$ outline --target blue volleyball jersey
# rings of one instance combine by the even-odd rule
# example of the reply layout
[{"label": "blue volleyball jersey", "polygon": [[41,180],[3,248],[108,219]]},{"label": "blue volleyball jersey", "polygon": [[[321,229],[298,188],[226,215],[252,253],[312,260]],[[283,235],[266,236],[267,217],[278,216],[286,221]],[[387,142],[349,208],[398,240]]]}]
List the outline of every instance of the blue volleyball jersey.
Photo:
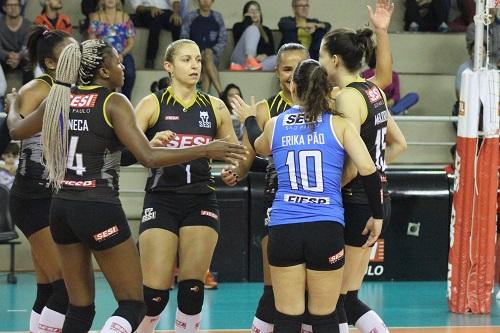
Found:
[{"label": "blue volleyball jersey", "polygon": [[341,183],[344,160],[344,149],[335,134],[331,121],[332,114],[324,113],[318,118],[316,126],[313,128],[306,120],[303,113],[297,105],[278,116],[275,126],[271,146],[272,152],[278,175],[278,190],[272,207],[269,226],[297,223],[323,221],[334,221],[344,225],[344,212],[341,194]]}]

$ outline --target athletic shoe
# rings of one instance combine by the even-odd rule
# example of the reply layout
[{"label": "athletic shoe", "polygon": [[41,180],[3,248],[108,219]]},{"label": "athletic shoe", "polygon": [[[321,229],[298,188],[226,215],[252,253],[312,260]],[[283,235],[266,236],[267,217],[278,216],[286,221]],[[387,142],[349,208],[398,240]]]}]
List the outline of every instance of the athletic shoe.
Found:
[{"label": "athletic shoe", "polygon": [[445,33],[450,31],[450,29],[448,25],[444,22],[442,22],[440,26],[438,28],[438,32]]},{"label": "athletic shoe", "polygon": [[244,71],[247,69],[244,66],[236,63],[231,63],[229,69],[231,71]]},{"label": "athletic shoe", "polygon": [[247,59],[245,63],[246,68],[253,71],[262,69],[262,65],[261,63],[256,60],[258,59],[251,57],[253,58],[247,58]]},{"label": "athletic shoe", "polygon": [[417,22],[413,22],[409,25],[408,30],[410,32],[418,32],[419,30],[419,24],[415,23]]},{"label": "athletic shoe", "polygon": [[205,276],[204,287],[206,289],[217,289],[218,283],[210,271],[207,271]]}]

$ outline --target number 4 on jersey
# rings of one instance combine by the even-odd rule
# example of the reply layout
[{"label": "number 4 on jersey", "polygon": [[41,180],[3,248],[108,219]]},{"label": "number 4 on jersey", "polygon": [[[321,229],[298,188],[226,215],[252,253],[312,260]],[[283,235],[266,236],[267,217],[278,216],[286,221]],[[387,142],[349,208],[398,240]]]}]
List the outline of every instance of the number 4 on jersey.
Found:
[{"label": "number 4 on jersey", "polygon": [[68,152],[67,169],[75,171],[77,175],[78,175],[82,176],[86,169],[83,165],[83,159],[82,154],[78,153],[76,153],[76,149],[78,144],[79,137],[75,136],[72,136],[70,140],[69,148]]}]

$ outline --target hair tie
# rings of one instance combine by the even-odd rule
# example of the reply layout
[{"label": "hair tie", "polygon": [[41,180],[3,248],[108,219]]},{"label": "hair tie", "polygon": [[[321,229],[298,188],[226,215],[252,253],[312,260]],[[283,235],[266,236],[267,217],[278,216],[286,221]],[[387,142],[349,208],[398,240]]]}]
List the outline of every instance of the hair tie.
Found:
[{"label": "hair tie", "polygon": [[72,85],[69,83],[62,82],[58,80],[55,80],[55,84],[61,85],[66,87],[71,88]]},{"label": "hair tie", "polygon": [[42,37],[44,38],[48,37],[46,36],[51,32],[48,30],[46,30],[42,33]]}]

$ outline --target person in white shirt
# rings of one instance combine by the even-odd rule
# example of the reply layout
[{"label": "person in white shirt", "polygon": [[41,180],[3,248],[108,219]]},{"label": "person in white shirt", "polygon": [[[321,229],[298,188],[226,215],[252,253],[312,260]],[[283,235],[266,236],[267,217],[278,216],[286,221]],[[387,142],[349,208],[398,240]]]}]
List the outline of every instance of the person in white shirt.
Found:
[{"label": "person in white shirt", "polygon": [[129,0],[135,12],[131,17],[136,27],[146,27],[149,29],[149,33],[147,46],[145,67],[150,69],[154,67],[154,62],[159,46],[159,38],[161,29],[169,30],[172,34],[172,40],[174,41],[179,39],[182,24],[181,9],[181,4],[179,0]]}]

